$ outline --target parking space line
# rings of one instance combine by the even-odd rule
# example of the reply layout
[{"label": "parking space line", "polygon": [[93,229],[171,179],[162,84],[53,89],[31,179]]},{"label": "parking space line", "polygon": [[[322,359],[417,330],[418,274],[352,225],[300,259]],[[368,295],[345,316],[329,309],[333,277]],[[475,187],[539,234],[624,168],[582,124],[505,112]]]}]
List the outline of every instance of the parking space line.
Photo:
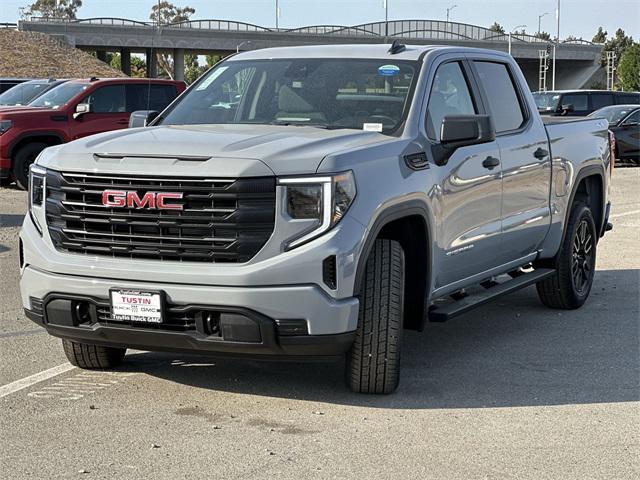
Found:
[{"label": "parking space line", "polygon": [[24,378],[7,384],[0,387],[0,399],[11,394],[29,387],[38,383],[44,381],[71,370],[75,368],[74,366],[69,363],[65,363]]},{"label": "parking space line", "polygon": [[14,337],[27,336],[37,334],[45,333],[47,331],[42,328],[38,328],[36,329],[21,331],[14,332],[0,333],[0,339],[3,338],[10,338]]},{"label": "parking space line", "polygon": [[610,218],[617,218],[625,216],[632,215],[640,213],[640,210],[635,210],[633,211],[625,212],[611,215]]}]

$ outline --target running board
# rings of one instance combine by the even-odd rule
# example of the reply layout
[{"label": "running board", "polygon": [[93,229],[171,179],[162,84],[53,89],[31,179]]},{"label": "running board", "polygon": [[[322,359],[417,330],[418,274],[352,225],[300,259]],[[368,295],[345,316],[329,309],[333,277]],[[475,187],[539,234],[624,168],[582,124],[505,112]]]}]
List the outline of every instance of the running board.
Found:
[{"label": "running board", "polygon": [[547,277],[555,273],[555,269],[545,268],[540,268],[531,272],[523,274],[504,282],[490,287],[479,293],[467,296],[455,302],[439,306],[432,306],[429,312],[429,322],[445,322],[453,318],[491,301],[499,297],[513,292],[534,284]]}]

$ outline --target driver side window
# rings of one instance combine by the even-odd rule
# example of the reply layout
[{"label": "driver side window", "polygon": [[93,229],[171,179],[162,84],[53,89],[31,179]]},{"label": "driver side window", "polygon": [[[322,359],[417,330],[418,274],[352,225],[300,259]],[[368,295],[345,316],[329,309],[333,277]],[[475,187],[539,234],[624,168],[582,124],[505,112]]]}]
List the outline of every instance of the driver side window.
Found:
[{"label": "driver side window", "polygon": [[82,103],[87,103],[91,105],[91,113],[119,113],[126,112],[126,104],[125,85],[110,85],[108,86],[100,87],[87,96]]},{"label": "driver side window", "polygon": [[477,112],[466,79],[459,62],[450,62],[440,66],[436,72],[429,98],[427,110],[427,133],[430,138],[440,142],[442,121],[446,115],[476,114]]}]

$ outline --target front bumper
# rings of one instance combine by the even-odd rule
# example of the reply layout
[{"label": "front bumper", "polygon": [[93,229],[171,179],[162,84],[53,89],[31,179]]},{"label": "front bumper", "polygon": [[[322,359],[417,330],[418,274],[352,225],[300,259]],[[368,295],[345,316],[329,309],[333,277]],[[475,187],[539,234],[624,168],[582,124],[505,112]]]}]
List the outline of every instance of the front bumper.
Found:
[{"label": "front bumper", "polygon": [[[29,318],[47,329],[50,334],[87,343],[110,346],[121,346],[145,350],[177,351],[200,353],[263,356],[333,356],[343,354],[352,344],[357,323],[358,300],[354,298],[339,300],[332,299],[316,286],[240,287],[221,287],[112,280],[54,274],[25,266],[20,283],[23,305]],[[89,321],[80,323],[74,313],[74,302],[85,301],[96,307],[108,307],[109,289],[113,287],[136,290],[151,290],[164,292],[166,300],[175,310],[204,310],[212,312],[228,312],[240,314],[255,325],[254,330],[260,333],[248,339],[239,339],[230,335],[212,335],[196,322],[188,328],[177,329],[171,325],[128,325],[110,321],[103,321],[94,313]],[[298,335],[286,326],[291,324],[303,325],[304,335]]]}]

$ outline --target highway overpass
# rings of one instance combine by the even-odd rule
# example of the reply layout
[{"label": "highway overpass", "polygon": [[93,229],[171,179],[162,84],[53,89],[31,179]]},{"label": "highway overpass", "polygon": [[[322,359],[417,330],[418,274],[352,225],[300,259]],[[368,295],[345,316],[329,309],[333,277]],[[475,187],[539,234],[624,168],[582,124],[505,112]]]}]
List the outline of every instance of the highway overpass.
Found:
[{"label": "highway overpass", "polygon": [[[395,39],[414,44],[460,45],[508,51],[509,36],[479,26],[434,20],[400,20],[377,22],[353,26],[321,25],[287,29],[277,29],[240,22],[223,20],[196,20],[164,25],[119,18],[97,18],[68,21],[58,19],[33,17],[27,21],[19,21],[19,30],[40,32],[55,36],[78,48],[97,51],[99,58],[105,58],[106,51],[122,53],[122,70],[130,74],[130,53],[142,53],[152,60],[147,74],[155,77],[156,71],[154,50],[174,55],[174,77],[182,80],[184,76],[184,52],[200,54],[228,54],[238,50],[297,45],[359,43],[389,43]],[[582,40],[561,42],[557,49],[557,88],[583,88],[599,68],[599,60],[603,46]],[[532,90],[538,89],[539,63],[539,51],[546,49],[548,42],[531,35],[517,33],[512,36],[512,54],[520,65]],[[547,87],[551,89],[551,71],[549,69]]]}]

